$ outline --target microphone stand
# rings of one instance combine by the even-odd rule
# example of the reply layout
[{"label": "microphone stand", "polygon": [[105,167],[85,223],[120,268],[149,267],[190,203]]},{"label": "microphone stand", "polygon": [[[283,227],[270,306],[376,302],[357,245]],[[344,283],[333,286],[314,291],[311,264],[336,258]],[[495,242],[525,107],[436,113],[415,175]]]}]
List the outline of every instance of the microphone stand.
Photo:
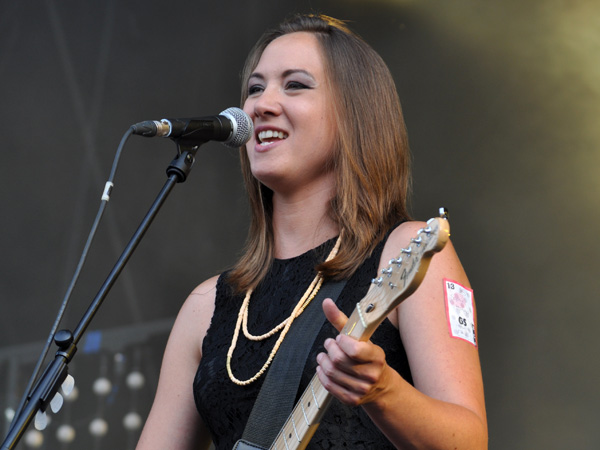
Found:
[{"label": "microphone stand", "polygon": [[77,350],[77,345],[110,290],[145,234],[175,185],[185,181],[195,161],[195,154],[199,147],[182,146],[178,145],[178,153],[166,170],[168,178],[161,190],[103,284],[80,321],[74,332],[67,330],[58,331],[53,339],[58,347],[54,360],[50,362],[32,390],[28,396],[28,402],[14,420],[7,436],[0,450],[13,450],[38,411],[45,412],[49,404],[68,375],[68,365],[73,358]]}]

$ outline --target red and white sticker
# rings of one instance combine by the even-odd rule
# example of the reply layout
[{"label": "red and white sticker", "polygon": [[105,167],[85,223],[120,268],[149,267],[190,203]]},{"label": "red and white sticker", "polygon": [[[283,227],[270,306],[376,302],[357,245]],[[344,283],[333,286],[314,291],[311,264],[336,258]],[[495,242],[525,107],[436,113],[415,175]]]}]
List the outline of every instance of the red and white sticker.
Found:
[{"label": "red and white sticker", "polygon": [[444,279],[444,285],[445,303],[450,335],[456,338],[462,339],[469,342],[477,347],[477,342],[475,328],[475,324],[473,300],[473,290],[466,287],[452,280]]}]

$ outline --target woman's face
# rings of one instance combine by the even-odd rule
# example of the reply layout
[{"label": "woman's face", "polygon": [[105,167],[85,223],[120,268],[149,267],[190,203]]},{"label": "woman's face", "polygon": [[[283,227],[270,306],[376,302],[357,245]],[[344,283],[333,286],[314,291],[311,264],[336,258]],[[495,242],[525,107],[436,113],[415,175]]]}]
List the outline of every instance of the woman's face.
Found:
[{"label": "woman's face", "polygon": [[248,96],[243,109],[252,118],[256,131],[246,147],[253,175],[276,193],[291,194],[309,189],[331,189],[334,183],[329,162],[333,155],[335,143],[335,121],[333,115],[333,100],[327,81],[319,43],[313,33],[297,32],[279,37],[267,46],[248,82]]}]

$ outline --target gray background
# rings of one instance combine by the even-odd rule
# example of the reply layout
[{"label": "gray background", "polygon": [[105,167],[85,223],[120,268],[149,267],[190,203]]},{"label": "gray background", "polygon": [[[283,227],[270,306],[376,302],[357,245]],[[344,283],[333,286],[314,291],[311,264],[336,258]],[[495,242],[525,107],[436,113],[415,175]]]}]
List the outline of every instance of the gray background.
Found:
[{"label": "gray background", "polygon": [[[478,304],[480,345],[489,418],[491,449],[594,449],[600,447],[597,335],[598,251],[600,132],[597,125],[600,109],[600,4],[592,0],[536,0],[274,1],[171,2],[54,0],[19,2],[0,0],[0,180],[0,265],[0,424],[6,424],[4,410],[14,407],[62,299],[94,217],[119,139],[130,125],[143,120],[216,114],[239,101],[239,75],[246,53],[264,29],[291,12],[315,10],[347,20],[384,57],[393,72],[403,104],[414,158],[413,214],[423,220],[435,215],[440,205],[450,209],[453,240],[470,277]],[[202,146],[189,181],[178,185],[97,316],[71,367],[81,396],[53,418],[41,448],[133,448],[137,432],[125,432],[120,420],[130,410],[145,416],[150,405],[167,331],[185,296],[195,285],[233,262],[245,236],[248,215],[235,151],[213,143]],[[172,141],[134,137],[125,147],[109,207],[62,327],[73,329],[165,180],[164,171],[176,152]],[[78,433],[72,445],[59,445],[54,433],[61,423],[70,423]],[[90,439],[87,425],[97,416],[109,422],[109,433],[102,438]],[[91,386],[98,376],[108,376],[114,387],[107,397],[94,396]],[[141,370],[147,379],[144,389],[133,391],[123,381],[131,370]]]}]

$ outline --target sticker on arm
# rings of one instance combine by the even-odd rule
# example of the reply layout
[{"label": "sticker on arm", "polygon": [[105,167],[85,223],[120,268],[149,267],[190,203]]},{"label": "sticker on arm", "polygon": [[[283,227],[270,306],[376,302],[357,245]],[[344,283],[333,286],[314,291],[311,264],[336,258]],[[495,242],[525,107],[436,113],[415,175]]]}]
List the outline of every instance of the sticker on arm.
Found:
[{"label": "sticker on arm", "polygon": [[459,338],[471,343],[472,345],[477,346],[475,327],[475,315],[473,303],[473,290],[466,287],[452,280],[444,279],[444,286],[445,304],[450,335],[455,338]]}]

